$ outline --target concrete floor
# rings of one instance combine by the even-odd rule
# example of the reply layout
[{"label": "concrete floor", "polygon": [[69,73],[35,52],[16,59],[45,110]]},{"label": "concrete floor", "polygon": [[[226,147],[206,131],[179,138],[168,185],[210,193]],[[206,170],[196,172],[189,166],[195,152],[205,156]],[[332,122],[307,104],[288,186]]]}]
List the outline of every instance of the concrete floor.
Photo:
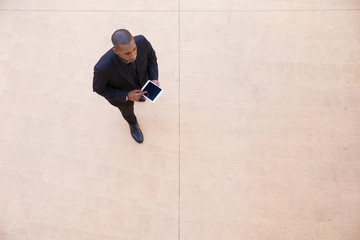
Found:
[{"label": "concrete floor", "polygon": [[[1,0],[0,8],[0,240],[223,240],[360,240],[360,3],[356,0],[285,1],[269,0],[146,1],[96,0],[85,1]],[[160,80],[164,93],[156,103],[136,103],[136,112],[146,140],[141,146],[131,139],[129,131],[118,110],[92,91],[92,68],[101,55],[111,47],[110,36],[117,28],[128,28],[134,35],[143,34],[150,40],[157,53],[160,70]]]}]

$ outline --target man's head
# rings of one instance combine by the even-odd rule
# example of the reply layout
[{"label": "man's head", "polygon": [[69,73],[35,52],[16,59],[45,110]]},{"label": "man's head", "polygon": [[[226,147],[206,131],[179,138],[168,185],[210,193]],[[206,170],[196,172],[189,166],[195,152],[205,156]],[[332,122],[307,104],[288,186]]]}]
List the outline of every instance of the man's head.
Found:
[{"label": "man's head", "polygon": [[111,39],[114,46],[114,51],[118,56],[126,61],[131,62],[135,61],[137,56],[137,49],[136,44],[131,34],[128,30],[124,29],[120,29],[116,31],[112,35]]}]

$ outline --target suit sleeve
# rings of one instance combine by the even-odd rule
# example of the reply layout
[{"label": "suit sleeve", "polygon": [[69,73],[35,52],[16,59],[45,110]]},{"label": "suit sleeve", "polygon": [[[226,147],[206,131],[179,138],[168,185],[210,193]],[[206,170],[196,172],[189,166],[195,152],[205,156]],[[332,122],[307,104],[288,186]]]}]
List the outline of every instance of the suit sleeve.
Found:
[{"label": "suit sleeve", "polygon": [[106,98],[107,99],[119,100],[120,101],[126,102],[126,97],[128,94],[128,92],[119,90],[119,89],[114,88],[107,84],[107,80],[105,76],[95,69],[94,71],[93,84],[93,91]]},{"label": "suit sleeve", "polygon": [[150,42],[146,40],[147,46],[147,66],[148,76],[150,80],[158,80],[158,67],[156,54]]}]

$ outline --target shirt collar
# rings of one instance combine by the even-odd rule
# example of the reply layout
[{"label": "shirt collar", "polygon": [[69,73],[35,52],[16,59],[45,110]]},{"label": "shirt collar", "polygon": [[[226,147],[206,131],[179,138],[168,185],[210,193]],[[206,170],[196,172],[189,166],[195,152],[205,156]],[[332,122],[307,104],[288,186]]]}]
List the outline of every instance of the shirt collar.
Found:
[{"label": "shirt collar", "polygon": [[131,63],[121,58],[122,61],[127,64],[129,64]]},{"label": "shirt collar", "polygon": [[122,65],[128,65],[131,63],[123,59],[117,55],[116,54],[116,58],[120,61],[118,62]]}]

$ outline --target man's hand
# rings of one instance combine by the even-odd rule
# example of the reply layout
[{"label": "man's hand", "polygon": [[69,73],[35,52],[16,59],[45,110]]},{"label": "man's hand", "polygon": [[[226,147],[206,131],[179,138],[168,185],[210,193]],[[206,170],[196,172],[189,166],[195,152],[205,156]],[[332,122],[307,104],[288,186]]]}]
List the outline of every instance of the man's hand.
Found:
[{"label": "man's hand", "polygon": [[138,101],[143,94],[147,93],[147,91],[135,90],[137,89],[133,90],[129,92],[128,93],[128,99],[131,101]]},{"label": "man's hand", "polygon": [[160,82],[157,80],[150,80],[158,86],[160,86]]}]

